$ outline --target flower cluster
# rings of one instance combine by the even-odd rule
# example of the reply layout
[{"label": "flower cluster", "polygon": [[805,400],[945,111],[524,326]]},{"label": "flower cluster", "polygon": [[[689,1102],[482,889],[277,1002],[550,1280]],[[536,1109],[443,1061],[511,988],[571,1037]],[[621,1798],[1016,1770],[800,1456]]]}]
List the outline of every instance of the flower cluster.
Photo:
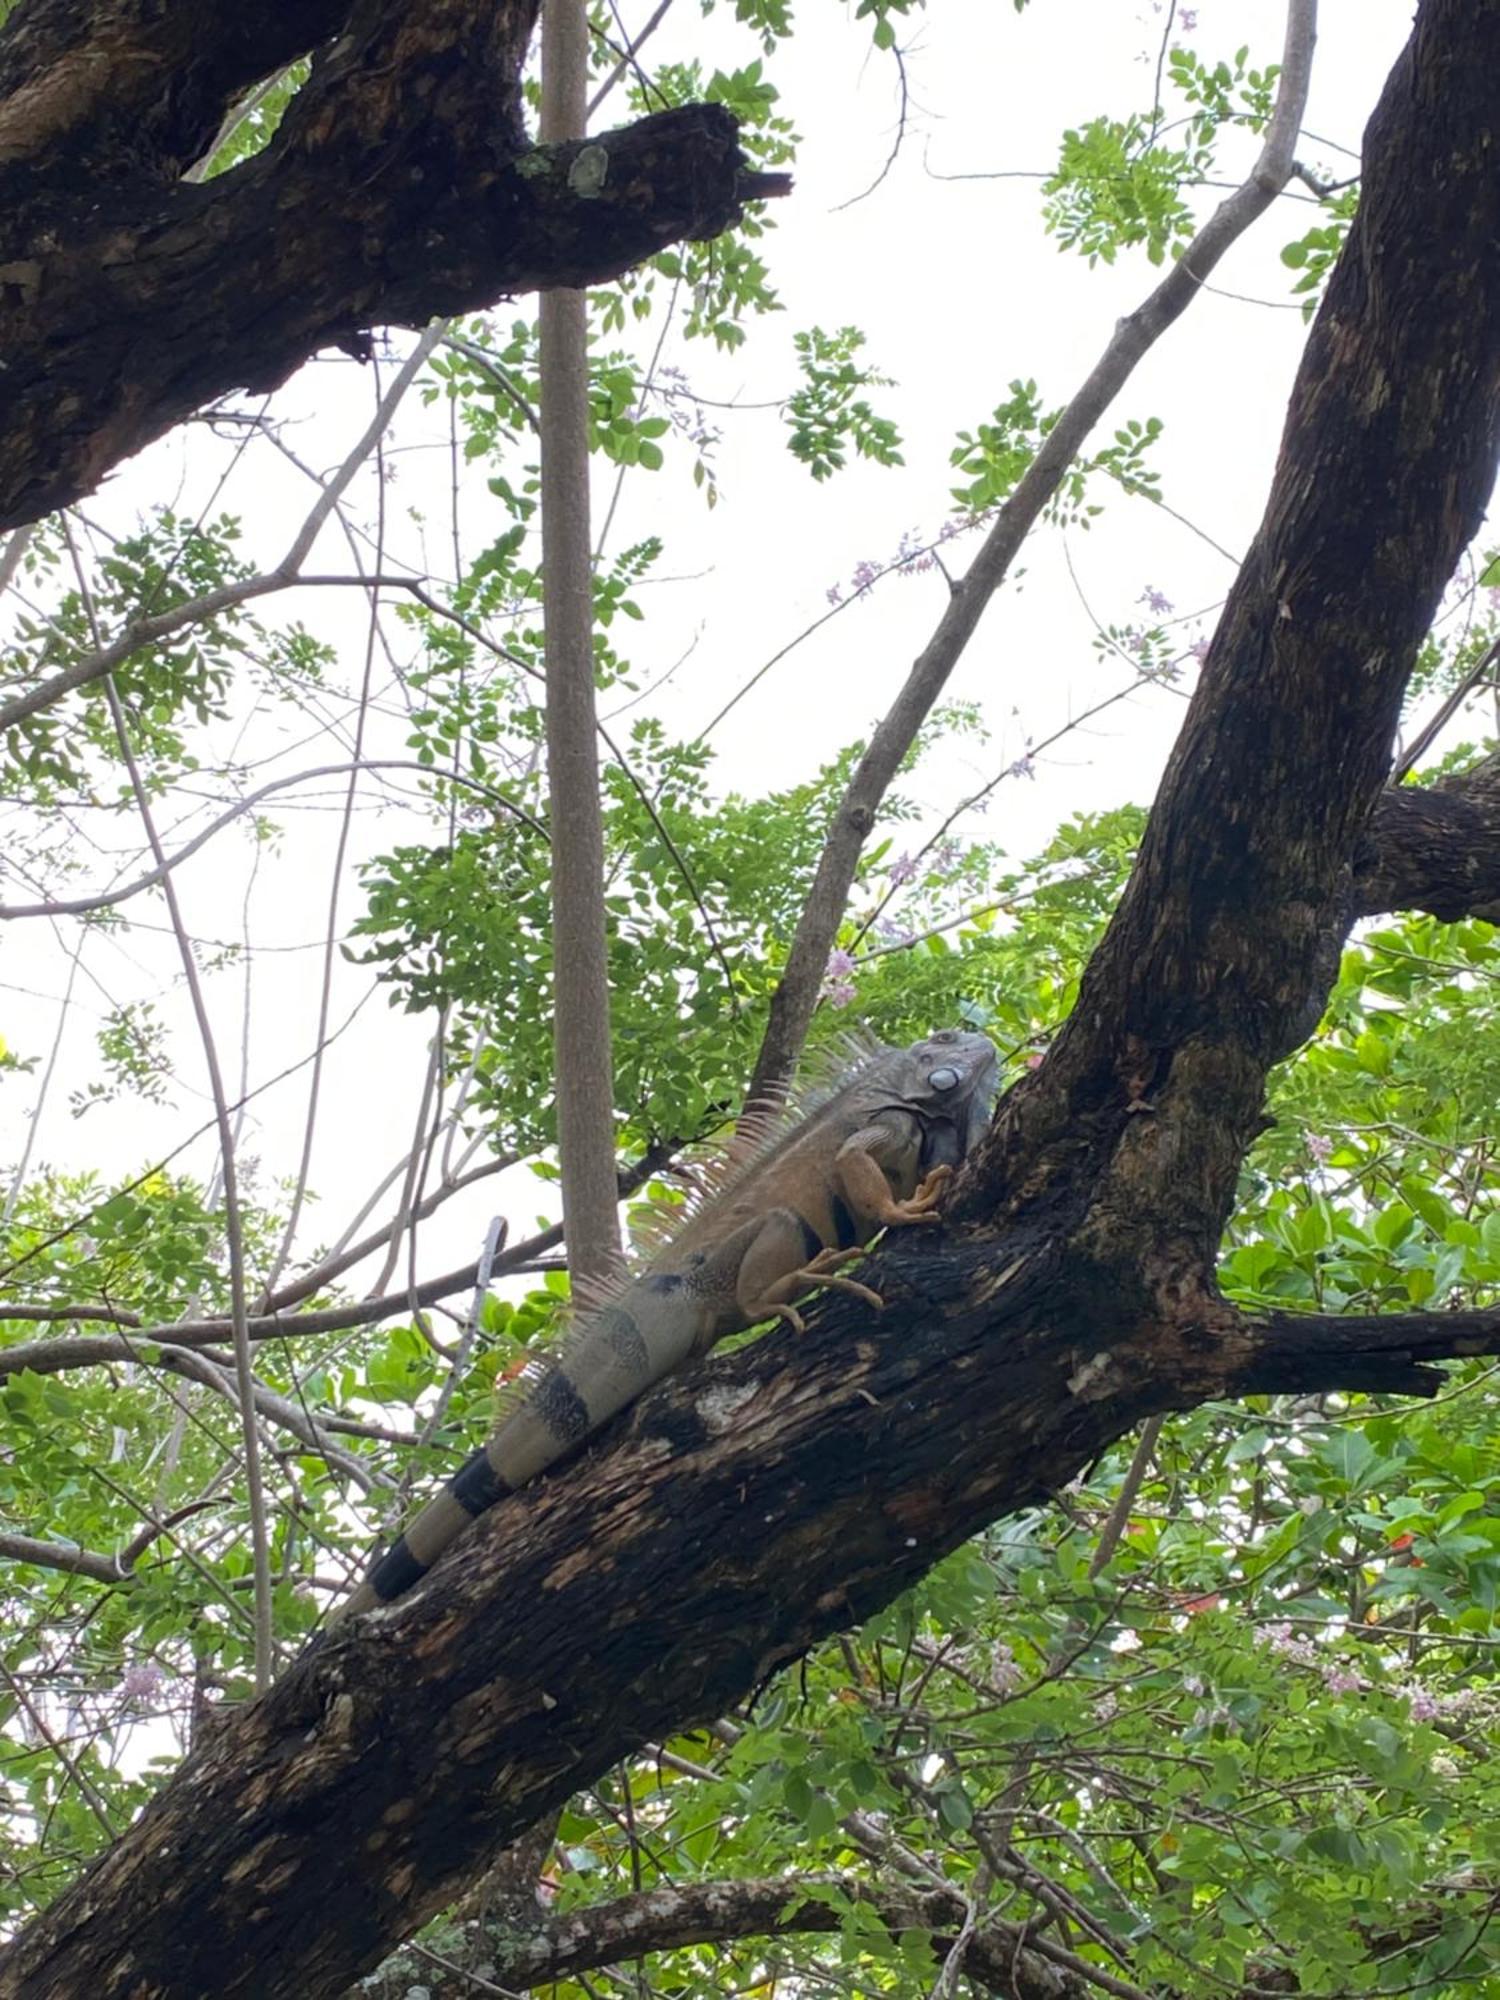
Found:
[{"label": "flower cluster", "polygon": [[847,1006],[854,999],[856,990],[854,978],[855,962],[851,955],[841,950],[835,950],[828,959],[822,986],[822,995],[835,1009]]}]

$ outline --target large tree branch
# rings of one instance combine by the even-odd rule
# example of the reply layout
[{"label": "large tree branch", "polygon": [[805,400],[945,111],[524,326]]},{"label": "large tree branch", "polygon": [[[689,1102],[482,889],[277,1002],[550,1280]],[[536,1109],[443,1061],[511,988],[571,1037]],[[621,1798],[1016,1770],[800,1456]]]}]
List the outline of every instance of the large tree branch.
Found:
[{"label": "large tree branch", "polygon": [[[940,1966],[965,1923],[969,1908],[959,1891],[934,1886],[873,1889],[857,1876],[805,1876],[678,1882],[560,1914],[536,1913],[534,1924],[517,1923],[515,1911],[507,1911],[507,1922],[486,1932],[485,1957],[500,1985],[526,1990],[599,1968],[700,1944],[726,1944],[746,1939],[838,1931],[842,1915],[835,1902],[815,1900],[819,1888],[874,1908],[892,1935],[915,1930],[931,1933],[936,1964]],[[1011,2000],[1089,2000],[1094,1989],[1075,1955],[1044,1938],[1031,1940],[1024,1925],[993,1919],[974,1931],[960,1952],[963,1972],[974,1984]],[[423,1968],[436,2000],[473,1991],[457,1967],[451,1982]]]},{"label": "large tree branch", "polygon": [[1500,1310],[1333,1316],[1291,1313],[1246,1315],[1239,1319],[1231,1337],[1240,1351],[1235,1374],[1235,1393],[1311,1393],[1354,1389],[1433,1393],[1444,1379],[1432,1364],[1443,1359],[1492,1354],[1500,1350]]},{"label": "large tree branch", "polygon": [[349,0],[243,0],[232,9],[147,0],[19,0],[0,39],[0,166],[24,160],[36,168],[70,162],[105,175],[153,171],[163,180],[176,179],[200,158],[240,93],[332,37],[349,13]]},{"label": "large tree branch", "polygon": [[1352,916],[1368,916],[1401,909],[1419,909],[1451,922],[1470,916],[1500,922],[1500,755],[1492,755],[1466,772],[1429,787],[1406,786],[1381,794],[1355,859]]},{"label": "large tree branch", "polygon": [[[239,42],[224,24],[206,39],[207,68],[187,64],[189,111],[146,120],[136,149],[89,95],[95,64],[113,50],[108,28],[154,10],[95,8],[91,38],[54,81],[4,49],[13,36],[25,54],[59,15],[71,21],[79,0],[30,0],[0,37],[0,79],[13,85],[0,121],[0,528],[33,517],[90,489],[108,468],[208,400],[233,388],[270,389],[321,346],[363,351],[365,329],[478,309],[505,293],[605,281],[680,238],[712,236],[736,220],[744,198],[786,192],[785,177],[747,175],[732,116],[719,105],[682,106],[590,142],[532,148],[521,115],[519,82],[536,0],[352,0],[267,149],[203,186],[167,176],[200,141],[233,83],[264,69],[268,52],[327,29],[331,8],[295,9],[296,28]],[[195,0],[173,0],[146,29],[152,77],[192,48],[203,15]]]},{"label": "large tree branch", "polygon": [[1007,1187],[1028,1209],[1087,1193],[1103,1264],[1135,1239],[1135,1217],[1157,1214],[1181,1256],[1201,1269],[1211,1262],[1261,1110],[1266,1071],[1315,1025],[1352,911],[1352,859],[1389,774],[1393,736],[1405,685],[1445,583],[1481,519],[1500,448],[1500,103],[1482,78],[1500,59],[1500,0],[1426,0],[1366,132],[1363,198],[1297,376],[1266,516],[1232,590],[1154,808],[1131,881],[1045,1067],[1011,1094],[967,1210],[979,1213],[986,1188]]}]

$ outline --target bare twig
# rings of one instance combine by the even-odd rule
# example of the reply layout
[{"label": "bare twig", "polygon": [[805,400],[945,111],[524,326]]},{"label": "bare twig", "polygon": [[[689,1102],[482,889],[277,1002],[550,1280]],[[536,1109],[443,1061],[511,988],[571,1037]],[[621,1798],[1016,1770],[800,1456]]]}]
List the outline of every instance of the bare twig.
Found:
[{"label": "bare twig", "polygon": [[52,705],[72,691],[101,679],[140,648],[252,599],[298,584],[330,580],[301,577],[299,572],[328,517],[363,462],[388,427],[396,406],[416,373],[443,335],[443,324],[436,322],[424,331],[368,427],[318,497],[281,560],[273,569],[219,588],[166,612],[134,620],[116,639],[49,679],[0,705],[0,730]]},{"label": "bare twig", "polygon": [[[620,56],[611,72],[602,82],[587,106],[587,117],[592,117],[628,68],[635,67],[639,75],[637,58],[641,48],[665,17],[673,0],[658,0],[658,4],[639,33]],[[647,80],[642,75],[643,88]]]},{"label": "bare twig", "polygon": [[1090,1577],[1098,1576],[1110,1561],[1129,1520],[1130,1513],[1150,1465],[1165,1419],[1159,1415],[1148,1418],[1142,1426],[1136,1449],[1108,1519],[1101,1533],[1089,1566]]},{"label": "bare twig", "polygon": [[[272,1671],[272,1610],[268,1528],[254,1409],[254,1384],[247,1327],[244,1248],[230,1111],[196,963],[170,876],[164,876],[162,886],[204,1055],[219,1133],[236,1373],[240,1398],[247,1497],[250,1518],[255,1598],[255,1683],[258,1692],[269,1685]],[[146,788],[134,756],[123,710],[111,676],[105,678],[104,691],[147,839],[159,865],[165,858]]]},{"label": "bare twig", "polygon": [[270,781],[225,810],[170,857],[163,855],[152,868],[119,889],[76,898],[51,900],[29,905],[0,905],[0,920],[87,914],[117,905],[158,884],[233,822],[276,793],[325,778],[368,772],[407,770],[432,781],[435,776],[464,787],[511,814],[542,839],[547,839],[546,829],[524,809],[493,788],[462,773],[438,772],[414,759],[359,760],[315,767]]},{"label": "bare twig", "polygon": [[[338,929],[339,899],[361,763],[369,705],[380,599],[377,588],[370,591],[362,674],[350,768],[330,878],[317,1025],[299,1165],[292,1198],[278,1247],[261,1289],[266,1293],[273,1292],[295,1239],[305,1197],[316,1130]],[[378,506],[377,569],[384,552],[386,480],[382,475],[376,479]],[[392,390],[404,387],[425,355],[420,342]],[[377,396],[377,417],[388,400]]]}]

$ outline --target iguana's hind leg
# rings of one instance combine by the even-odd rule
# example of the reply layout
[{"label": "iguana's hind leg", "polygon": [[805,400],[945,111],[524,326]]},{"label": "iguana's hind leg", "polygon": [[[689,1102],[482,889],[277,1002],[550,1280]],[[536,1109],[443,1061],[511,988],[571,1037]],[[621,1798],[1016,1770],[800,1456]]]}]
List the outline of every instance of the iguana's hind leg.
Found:
[{"label": "iguana's hind leg", "polygon": [[836,1266],[860,1254],[858,1247],[820,1247],[817,1234],[794,1209],[777,1207],[763,1216],[752,1238],[741,1246],[734,1283],[735,1299],[747,1325],[776,1316],[800,1333],[805,1323],[792,1302],[808,1290],[825,1287],[849,1291],[878,1307],[884,1303],[867,1287],[837,1275]]},{"label": "iguana's hind leg", "polygon": [[[816,1288],[835,1289],[856,1295],[878,1310],[883,1308],[884,1300],[868,1286],[836,1274],[836,1266],[862,1254],[859,1246],[847,1248],[827,1247],[790,1271],[784,1271],[764,1284],[741,1283],[740,1304],[750,1321],[777,1316],[799,1333],[805,1330],[805,1322],[790,1302],[805,1292]],[[751,1277],[748,1259],[743,1278]]]}]

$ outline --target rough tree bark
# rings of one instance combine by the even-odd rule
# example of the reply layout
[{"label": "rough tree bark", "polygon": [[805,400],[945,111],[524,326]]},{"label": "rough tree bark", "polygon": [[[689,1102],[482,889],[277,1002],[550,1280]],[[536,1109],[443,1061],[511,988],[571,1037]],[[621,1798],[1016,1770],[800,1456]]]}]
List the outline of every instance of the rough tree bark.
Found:
[{"label": "rough tree bark", "polygon": [[[86,493],[111,466],[226,390],[273,388],[320,347],[366,353],[369,329],[482,308],[507,293],[606,280],[679,238],[713,236],[736,219],[743,199],[786,192],[785,177],[747,174],[733,118],[719,106],[693,104],[581,144],[530,145],[518,85],[538,0],[246,0],[224,9],[189,0],[22,0],[0,37],[0,530]],[[183,180],[247,87],[310,52],[313,72],[265,151],[205,185]]]},{"label": "rough tree bark", "polygon": [[[1240,1313],[1216,1292],[1212,1263],[1239,1164],[1261,1118],[1266,1073],[1311,1027],[1350,915],[1391,893],[1456,914],[1497,900],[1492,808],[1484,781],[1440,805],[1382,799],[1400,694],[1444,581],[1480,518],[1500,442],[1500,0],[1426,0],[1367,134],[1365,196],[1301,368],[1265,521],[1227,608],[1120,909],[1087,974],[1079,1006],[1042,1067],[1012,1092],[937,1231],[898,1235],[864,1273],[887,1301],[879,1317],[841,1297],[820,1304],[805,1338],[779,1332],[650,1396],[582,1462],[496,1508],[413,1597],[340,1630],[184,1766],[133,1830],[13,1946],[0,1971],[2,1995],[333,1995],[452,1897],[499,1847],[646,1739],[717,1714],[828,1632],[870,1613],[985,1522],[1046,1496],[1147,1415],[1242,1393],[1343,1388],[1431,1390],[1442,1357],[1500,1350],[1500,1312],[1331,1318]],[[1448,849],[1470,836],[1489,843],[1472,868]]]}]

